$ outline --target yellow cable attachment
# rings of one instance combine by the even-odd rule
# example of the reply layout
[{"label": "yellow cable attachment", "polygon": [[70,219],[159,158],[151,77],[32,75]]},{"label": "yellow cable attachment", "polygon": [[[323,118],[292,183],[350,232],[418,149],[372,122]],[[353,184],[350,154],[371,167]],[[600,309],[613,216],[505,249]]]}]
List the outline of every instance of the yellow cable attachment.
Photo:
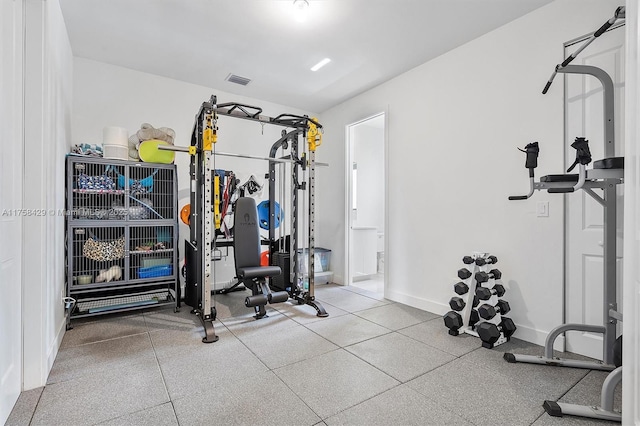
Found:
[{"label": "yellow cable attachment", "polygon": [[[322,134],[318,130],[317,125],[310,121],[308,122],[307,139],[310,152],[315,152],[316,148],[321,145],[322,141]],[[316,117],[312,117],[312,120],[317,121]]]},{"label": "yellow cable attachment", "polygon": [[196,155],[197,151],[197,147],[195,146],[189,146],[189,154],[192,155]]},{"label": "yellow cable attachment", "polygon": [[205,117],[206,122],[204,131],[203,132],[203,151],[212,151],[212,144],[217,143],[217,136],[212,122],[213,118],[212,114],[207,114]]},{"label": "yellow cable attachment", "polygon": [[218,174],[214,174],[214,215],[215,229],[220,229],[221,224],[220,203],[221,199],[220,198],[220,177]]}]

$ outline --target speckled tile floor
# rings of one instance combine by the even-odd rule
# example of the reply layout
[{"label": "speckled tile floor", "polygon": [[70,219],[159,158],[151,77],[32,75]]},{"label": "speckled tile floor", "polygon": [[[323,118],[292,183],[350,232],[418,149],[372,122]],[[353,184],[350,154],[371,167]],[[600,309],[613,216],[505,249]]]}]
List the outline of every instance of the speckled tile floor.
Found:
[{"label": "speckled tile floor", "polygon": [[[597,405],[605,372],[503,362],[502,351],[542,354],[544,348],[515,339],[492,350],[481,348],[479,340],[469,335],[449,336],[440,316],[386,300],[362,289],[323,284],[315,293],[331,316],[318,319],[313,308],[289,302],[269,306],[267,318],[255,321],[252,310],[243,307],[245,291],[215,296],[218,316],[214,326],[221,340],[211,345],[201,343],[202,326],[185,305],[178,314],[170,310],[149,310],[133,314],[108,316],[77,323],[67,332],[45,387],[22,393],[6,425],[197,425],[204,424],[239,425],[337,425],[592,425],[612,423],[578,418],[551,418],[542,408],[543,399]],[[616,409],[620,409],[620,386],[616,391]]]}]

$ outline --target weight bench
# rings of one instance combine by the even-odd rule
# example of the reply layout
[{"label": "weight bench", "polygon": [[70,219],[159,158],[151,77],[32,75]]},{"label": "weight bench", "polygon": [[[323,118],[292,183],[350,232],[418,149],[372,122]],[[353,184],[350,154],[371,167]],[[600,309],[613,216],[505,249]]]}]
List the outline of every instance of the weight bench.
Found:
[{"label": "weight bench", "polygon": [[272,292],[267,281],[268,277],[279,276],[282,272],[279,266],[261,266],[260,259],[261,243],[257,208],[254,198],[241,197],[237,200],[234,218],[234,256],[237,279],[242,282],[244,286],[252,291],[252,295],[245,298],[245,306],[255,308],[255,318],[259,319],[266,316],[265,304],[270,303],[280,303],[288,300],[289,294],[285,291]]}]

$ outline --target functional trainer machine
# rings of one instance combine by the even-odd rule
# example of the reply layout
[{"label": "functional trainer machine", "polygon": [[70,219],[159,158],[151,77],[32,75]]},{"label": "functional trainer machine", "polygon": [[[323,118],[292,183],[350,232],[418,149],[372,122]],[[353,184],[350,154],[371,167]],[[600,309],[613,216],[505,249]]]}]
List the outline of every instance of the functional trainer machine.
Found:
[{"label": "functional trainer machine", "polygon": [[[568,65],[573,59],[598,37],[603,34],[620,19],[625,18],[625,7],[619,7],[612,18],[604,24],[570,56],[557,66],[543,90],[543,95],[548,91],[557,73],[590,75],[598,79],[603,87],[604,109],[604,130],[605,158],[594,162],[591,170],[585,167],[592,161],[587,140],[578,137],[572,145],[576,150],[576,161],[569,171],[578,164],[579,174],[568,174],[543,176],[536,183],[534,176],[539,151],[538,142],[529,143],[523,151],[526,155],[525,167],[529,170],[530,190],[526,196],[510,196],[508,200],[526,200],[537,190],[546,190],[550,193],[570,193],[583,190],[602,206],[604,211],[603,244],[604,251],[603,304],[603,325],[573,324],[563,324],[553,329],[546,338],[544,356],[536,356],[505,353],[503,358],[510,363],[520,362],[611,371],[603,384],[601,394],[601,406],[595,407],[564,403],[546,400],[543,405],[547,413],[553,416],[569,415],[616,421],[621,422],[621,413],[613,410],[613,397],[615,389],[622,379],[622,367],[614,364],[614,350],[616,338],[616,323],[622,320],[622,316],[617,310],[616,279],[616,186],[623,183],[624,169],[624,157],[615,157],[614,130],[614,89],[612,80],[606,72],[596,67],[583,65]],[[556,337],[568,331],[579,331],[603,334],[603,361],[586,361],[557,358],[553,356],[553,348]],[[596,189],[602,190],[602,196],[595,192]]]},{"label": "functional trainer machine", "polygon": [[[290,159],[294,160],[295,166],[292,171],[291,206],[292,210],[291,237],[288,245],[280,239],[276,239],[275,231],[276,209],[275,205],[276,193],[276,162],[270,160],[269,169],[269,235],[270,246],[269,253],[273,263],[281,267],[284,275],[278,283],[281,290],[289,292],[289,297],[295,300],[300,304],[306,304],[311,306],[316,310],[319,317],[327,317],[328,315],[323,306],[316,301],[314,293],[315,283],[314,273],[315,269],[315,171],[316,164],[315,155],[316,148],[321,144],[320,124],[316,122],[305,118],[308,123],[297,128],[290,132],[283,131],[280,139],[273,144],[270,150],[269,158],[274,159],[279,149],[290,147]],[[298,219],[300,216],[298,191],[307,189],[308,195],[308,247],[306,253],[308,257],[308,283],[303,282],[305,277],[301,277],[298,261],[299,243],[300,239]],[[309,154],[306,160],[304,152],[298,161],[299,151],[298,136],[306,137]],[[308,169],[308,181],[299,183],[299,168]],[[294,121],[301,118],[293,116]]]},{"label": "functional trainer machine", "polygon": [[[186,298],[203,325],[205,335],[202,340],[205,344],[215,342],[219,338],[215,333],[213,322],[216,318],[216,310],[211,301],[214,266],[212,253],[216,248],[215,230],[220,226],[220,198],[214,189],[218,186],[215,164],[216,155],[270,161],[270,184],[269,214],[270,228],[270,249],[274,247],[275,207],[275,163],[293,163],[292,195],[294,202],[292,215],[293,249],[295,254],[298,247],[297,218],[298,190],[307,190],[309,197],[309,226],[308,230],[309,274],[308,287],[303,286],[294,263],[293,281],[287,286],[287,293],[300,304],[304,303],[314,307],[318,316],[328,316],[323,307],[315,300],[313,275],[314,267],[314,228],[315,152],[321,141],[321,124],[311,117],[288,114],[282,114],[274,118],[262,115],[262,108],[236,103],[218,104],[216,96],[212,95],[209,101],[203,102],[196,116],[189,147],[160,146],[159,149],[190,153],[190,239],[185,242],[186,272]],[[287,133],[284,129],[280,140],[272,148],[272,156],[266,157],[220,152],[216,152],[217,132],[217,121],[219,116],[226,116],[295,129]],[[298,136],[305,138],[308,144],[309,159],[304,154],[298,159]],[[285,147],[288,142],[293,146],[289,158],[274,158],[278,148]],[[298,168],[308,169],[309,182],[298,183]],[[260,307],[245,301],[245,305],[255,307],[257,315]],[[280,296],[273,302],[282,301]],[[283,270],[285,277],[288,271]]]}]

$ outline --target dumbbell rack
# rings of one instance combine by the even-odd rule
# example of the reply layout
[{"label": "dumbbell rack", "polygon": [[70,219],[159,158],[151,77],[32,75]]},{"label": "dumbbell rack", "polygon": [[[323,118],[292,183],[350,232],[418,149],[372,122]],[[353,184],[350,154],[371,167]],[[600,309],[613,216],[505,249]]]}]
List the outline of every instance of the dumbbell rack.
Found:
[{"label": "dumbbell rack", "polygon": [[[496,257],[484,252],[475,252],[470,256],[465,256],[463,259],[464,267],[458,271],[458,277],[460,281],[454,285],[454,289],[456,296],[449,302],[453,310],[445,314],[445,324],[449,329],[449,335],[457,336],[461,333],[465,333],[480,338],[475,328],[482,322],[488,322],[500,326],[502,318],[501,313],[497,313],[490,319],[482,319],[475,308],[481,304],[480,302],[495,306],[500,299],[498,295],[494,294],[487,300],[480,301],[476,295],[476,289],[481,286],[493,290],[497,284],[501,285],[501,276],[495,277],[489,272],[497,262]],[[482,346],[490,349],[501,344],[505,343],[510,340],[510,336],[505,336],[501,330],[499,339],[493,343],[482,342]],[[458,328],[447,326],[447,315],[459,315],[462,319],[462,326]],[[481,272],[489,274],[489,280],[483,283],[478,283],[476,275]],[[464,304],[463,309],[455,308],[453,302],[456,297],[462,298]],[[472,314],[475,310],[475,318],[472,318]],[[470,273],[467,278],[462,278]],[[492,257],[493,262],[489,260]]]}]

